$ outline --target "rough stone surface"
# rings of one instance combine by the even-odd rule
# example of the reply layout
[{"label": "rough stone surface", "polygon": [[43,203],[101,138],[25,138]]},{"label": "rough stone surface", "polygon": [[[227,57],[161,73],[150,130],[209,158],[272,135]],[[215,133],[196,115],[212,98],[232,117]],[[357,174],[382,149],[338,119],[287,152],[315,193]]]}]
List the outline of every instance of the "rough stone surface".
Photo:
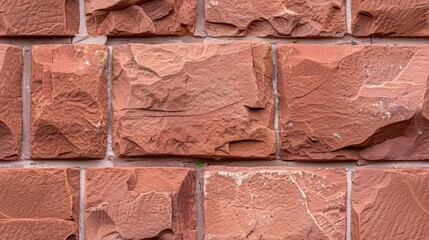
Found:
[{"label": "rough stone surface", "polygon": [[37,159],[101,158],[105,155],[107,143],[107,76],[106,70],[108,55],[107,47],[99,45],[42,45],[32,47],[32,108],[31,115],[32,119],[31,128],[31,157]]},{"label": "rough stone surface", "polygon": [[429,36],[429,6],[427,0],[377,0],[373,1],[357,0],[353,0],[352,11],[353,11],[352,16],[353,20],[352,29],[353,35],[358,36],[375,36],[408,37]]},{"label": "rough stone surface", "polygon": [[187,168],[104,168],[100,169],[87,169],[86,186],[85,235],[87,239],[97,240],[106,239],[127,239],[131,240],[146,239],[161,239],[190,240],[196,239],[195,171]]},{"label": "rough stone surface", "polygon": [[255,0],[205,0],[205,9],[206,31],[208,35],[217,37],[222,36],[266,36],[315,37],[343,37],[346,30],[345,5],[345,0],[309,1],[287,0],[269,0],[265,1]]},{"label": "rough stone surface", "polygon": [[345,209],[346,179],[344,170],[340,169],[317,170],[309,169],[279,168],[209,168],[204,174],[205,240],[228,239],[345,239],[345,223],[346,213]]},{"label": "rough stone surface", "polygon": [[22,51],[19,47],[8,45],[0,45],[0,160],[18,160],[21,154],[22,128],[22,104],[21,93],[22,71]]},{"label": "rough stone surface", "polygon": [[113,145],[115,153],[120,156],[165,155],[199,156],[204,157],[243,157],[266,158],[272,156],[275,151],[275,138],[273,128],[273,96],[271,80],[272,66],[270,46],[264,43],[248,42],[231,42],[204,45],[199,44],[124,45],[114,47],[113,62],[113,109],[114,113],[113,136]]},{"label": "rough stone surface", "polygon": [[93,35],[126,36],[134,36],[173,35],[191,35],[194,33],[196,17],[196,0],[123,0],[119,1],[113,0],[86,0],[86,18],[89,34]]},{"label": "rough stone surface", "polygon": [[429,184],[429,170],[406,169],[404,170],[370,169],[353,171],[352,200],[353,214],[352,220],[353,226],[352,231],[353,239],[390,239],[394,240],[407,239],[429,239],[429,191],[427,187]]},{"label": "rough stone surface", "polygon": [[322,46],[300,45],[288,46],[278,46],[279,62],[279,82],[281,121],[281,154],[283,159],[296,160],[339,160],[343,159],[358,160],[429,160],[429,100],[428,96],[429,46],[409,46],[397,47],[375,46]]},{"label": "rough stone surface", "polygon": [[0,238],[13,240],[24,239],[78,239],[79,192],[80,183],[78,169],[0,169]]},{"label": "rough stone surface", "polygon": [[79,29],[79,0],[28,0],[3,0],[0,5],[0,36],[71,36],[77,34]]}]

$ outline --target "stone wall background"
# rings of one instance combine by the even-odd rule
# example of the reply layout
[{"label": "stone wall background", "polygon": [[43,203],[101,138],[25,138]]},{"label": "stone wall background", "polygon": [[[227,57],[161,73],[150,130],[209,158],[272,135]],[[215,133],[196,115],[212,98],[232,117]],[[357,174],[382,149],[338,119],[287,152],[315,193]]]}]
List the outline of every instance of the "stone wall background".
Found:
[{"label": "stone wall background", "polygon": [[[377,36],[352,37],[352,0],[346,0],[344,7],[346,35],[322,38],[316,35],[310,38],[300,35],[291,38],[257,37],[253,36],[235,37],[211,37],[205,35],[204,0],[197,0],[195,31],[194,36],[154,36],[150,37],[132,36],[109,37],[103,36],[89,36],[86,24],[84,0],[79,0],[80,22],[78,35],[67,37],[41,37],[36,35],[21,37],[10,36],[0,38],[0,44],[21,45],[23,53],[22,88],[23,112],[21,161],[0,161],[0,182],[13,184],[20,183],[12,190],[24,194],[23,186],[30,187],[35,181],[26,182],[20,179],[31,179],[47,169],[79,168],[80,180],[78,206],[74,203],[69,207],[75,215],[78,210],[78,239],[104,239],[100,236],[114,230],[108,229],[99,235],[92,230],[98,227],[88,224],[85,215],[88,181],[95,168],[113,167],[112,171],[118,170],[118,174],[106,179],[120,179],[123,168],[142,169],[153,167],[162,172],[163,167],[180,168],[177,172],[193,179],[195,187],[194,193],[187,187],[186,193],[195,195],[195,221],[183,220],[185,226],[177,227],[177,219],[171,220],[168,216],[176,218],[179,214],[170,209],[162,209],[153,224],[148,226],[145,221],[135,221],[136,215],[130,215],[131,227],[126,219],[115,219],[116,223],[125,229],[140,226],[138,230],[127,231],[129,240],[152,236],[150,232],[173,228],[176,234],[180,232],[183,239],[192,239],[192,232],[188,233],[189,226],[194,226],[197,239],[243,239],[247,237],[275,239],[274,232],[291,238],[308,234],[310,239],[426,239],[429,233],[415,229],[428,229],[427,196],[429,192],[426,188],[429,177],[429,162],[403,159],[408,161],[392,160],[371,161],[363,160],[316,161],[293,161],[282,157],[280,150],[279,108],[277,78],[279,70],[277,55],[279,45],[323,45],[394,46],[410,46],[420,47],[429,43],[428,36],[429,23],[423,27],[426,31],[395,31],[394,38]],[[219,43],[237,41],[254,41],[270,43],[272,47],[274,108],[276,112],[274,120],[274,130],[277,137],[275,160],[215,159],[170,156],[121,158],[114,155],[112,144],[112,88],[112,52],[114,46],[131,43],[156,44],[175,43]],[[107,61],[108,119],[107,134],[106,157],[95,160],[60,159],[53,157],[49,160],[30,159],[31,137],[31,97],[32,61],[31,50],[33,45],[49,45],[64,44],[68,45],[93,44],[106,45],[109,55]],[[292,204],[305,207],[295,213],[297,223],[289,219],[281,220],[293,229],[300,228],[305,230],[295,232],[280,228],[271,229],[259,219],[259,229],[252,222],[245,232],[245,236],[232,234],[242,231],[244,227],[235,227],[243,223],[231,220],[238,210],[240,219],[252,219],[249,215],[256,214],[234,209],[222,199],[204,199],[207,188],[217,195],[236,196],[247,210],[250,199],[245,196],[247,190],[240,191],[243,181],[247,184],[256,183],[256,193],[262,194],[268,191],[261,187],[265,182],[281,192],[275,199],[287,198],[296,194],[308,194],[304,197],[294,196],[289,199],[302,199]],[[31,233],[40,236],[63,239],[75,231],[49,223],[55,230],[40,230],[44,225],[38,223]],[[304,174],[314,175],[333,185],[330,197],[323,196],[324,201],[318,202],[323,190],[317,189],[321,184],[306,183],[306,178],[300,178]],[[7,235],[22,228],[22,224],[8,225],[0,215],[1,234],[10,239],[19,239],[26,235]],[[20,208],[14,205],[22,199],[6,196],[0,200],[12,214]],[[405,28],[413,24],[405,21],[417,18],[406,14],[386,11],[389,19],[399,19],[406,23]],[[178,198],[155,193],[156,202],[166,201],[165,205],[173,204]],[[261,202],[257,203],[267,209],[271,206],[283,206],[283,201],[273,201],[265,205]],[[177,180],[165,189],[180,189],[183,180]],[[333,211],[332,216],[320,224],[320,214]],[[126,206],[124,212],[145,213],[140,209]],[[367,31],[388,31],[389,25]],[[77,177],[74,170],[69,170],[74,185]],[[343,198],[345,202],[329,200],[332,196]],[[380,229],[370,219],[381,219]],[[7,172],[19,171],[24,175],[14,174],[8,178]],[[292,213],[277,210],[278,217]],[[223,225],[213,219],[220,219],[230,224]],[[152,201],[141,199],[141,193],[139,200],[150,205]],[[291,191],[288,187],[296,183],[298,187]],[[41,219],[43,214],[35,214],[33,219]],[[388,1],[380,5],[394,4],[398,1]],[[147,193],[152,191],[142,187],[139,191]],[[332,209],[327,206],[331,201],[336,204]],[[122,180],[118,184],[129,183],[129,179]],[[427,19],[428,9],[421,12]],[[36,208],[45,213],[49,208]],[[44,191],[37,188],[33,198],[38,197],[37,191]],[[316,216],[308,212],[310,208],[316,212]],[[158,173],[169,176],[177,173]],[[67,218],[59,213],[54,217]],[[419,1],[410,1],[410,5],[419,3]],[[87,212],[101,210],[95,207]],[[97,204],[107,200],[94,200]],[[233,186],[223,191],[223,186]],[[95,195],[102,190],[92,190]],[[110,201],[124,201],[119,198]],[[217,180],[210,183],[208,178]],[[32,173],[33,168],[40,173]],[[52,186],[58,190],[62,186]],[[339,229],[331,229],[337,224]],[[182,196],[178,199],[191,199]],[[405,199],[404,194],[412,197]],[[262,198],[267,202],[270,197]],[[104,193],[111,196],[116,193]],[[359,31],[359,36],[366,31]],[[258,213],[261,218],[266,215]],[[356,206],[352,208],[352,200]],[[172,236],[167,233],[166,238]],[[191,173],[186,172],[190,168]]]}]

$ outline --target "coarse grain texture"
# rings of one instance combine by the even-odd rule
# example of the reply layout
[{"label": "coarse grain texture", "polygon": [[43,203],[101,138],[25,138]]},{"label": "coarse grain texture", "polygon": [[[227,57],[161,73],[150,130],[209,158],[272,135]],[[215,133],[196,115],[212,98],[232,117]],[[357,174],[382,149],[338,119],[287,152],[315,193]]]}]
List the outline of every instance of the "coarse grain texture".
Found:
[{"label": "coarse grain texture", "polygon": [[422,37],[429,36],[429,5],[427,0],[409,0],[405,1],[401,0],[374,0],[370,1],[360,0],[353,0],[352,9],[352,31],[353,35],[361,37],[366,36],[377,36],[400,37]]},{"label": "coarse grain texture", "polygon": [[264,37],[268,36],[283,37],[343,37],[346,31],[345,0],[329,0],[325,1],[313,0],[268,0],[264,1],[256,0],[205,0],[205,21],[206,31],[209,36],[219,37],[224,36],[259,36]]},{"label": "coarse grain texture", "polygon": [[271,79],[272,75],[272,65],[270,47],[267,43],[249,42],[228,42],[230,43],[196,44],[125,45],[113,47],[113,58],[112,100],[113,108],[113,147],[116,155],[123,157],[131,157],[151,155],[165,155],[196,156],[212,158],[270,158],[274,156],[275,148],[275,138],[273,128],[273,117],[274,111]]},{"label": "coarse grain texture", "polygon": [[88,169],[86,178],[85,229],[86,239],[96,240],[109,239],[127,239],[131,240],[152,239],[196,240],[195,172],[196,171],[186,168],[103,168],[99,169]]},{"label": "coarse grain texture", "polygon": [[123,0],[119,1],[111,0],[86,0],[86,20],[89,34],[94,35],[123,36],[144,36],[167,35],[192,35],[195,29],[196,15],[196,0]]},{"label": "coarse grain texture", "polygon": [[429,183],[429,171],[425,169],[362,169],[353,172],[352,199],[352,224],[353,222],[352,233],[353,239],[359,240],[362,239],[389,239],[393,240],[410,239],[429,239],[429,191],[427,187]]},{"label": "coarse grain texture", "polygon": [[41,45],[32,47],[32,76],[31,95],[32,99],[31,122],[31,159],[78,159],[101,158],[105,156],[107,145],[107,75],[106,71],[108,55],[107,47],[102,45]]},{"label": "coarse grain texture", "polygon": [[0,5],[0,36],[72,36],[77,34],[79,29],[79,0],[3,0]]},{"label": "coarse grain texture", "polygon": [[263,167],[253,168],[240,168],[210,167],[204,171],[204,180],[205,240],[238,239],[270,239],[274,240],[287,239],[345,239],[346,209],[345,203],[346,195],[346,180],[345,171],[341,169],[328,169],[324,170],[287,168],[282,167],[270,168]]},{"label": "coarse grain texture", "polygon": [[379,46],[331,46],[299,45],[289,46],[278,46],[281,138],[281,159],[294,160],[429,160],[429,103],[428,99],[429,47],[424,45],[395,47]]},{"label": "coarse grain texture", "polygon": [[80,186],[79,175],[79,169],[0,169],[0,238],[13,240],[26,239],[78,239],[79,190]]},{"label": "coarse grain texture", "polygon": [[20,47],[9,45],[0,45],[0,124],[0,160],[18,160],[21,155],[22,127],[22,111],[21,86],[23,66],[22,51]]}]

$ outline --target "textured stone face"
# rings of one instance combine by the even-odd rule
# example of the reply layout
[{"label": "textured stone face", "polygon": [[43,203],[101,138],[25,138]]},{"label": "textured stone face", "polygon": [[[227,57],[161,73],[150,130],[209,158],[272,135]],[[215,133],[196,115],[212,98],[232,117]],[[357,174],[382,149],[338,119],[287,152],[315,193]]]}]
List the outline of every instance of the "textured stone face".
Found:
[{"label": "textured stone face", "polygon": [[108,54],[107,47],[99,45],[44,45],[42,46],[34,46],[32,50],[32,108],[31,115],[32,119],[31,128],[31,157],[38,159],[103,158],[106,152],[107,138],[107,86],[106,69]]},{"label": "textured stone face", "polygon": [[249,157],[266,158],[274,154],[275,142],[273,127],[273,99],[271,79],[272,69],[270,46],[263,43],[247,42],[229,42],[231,43],[202,45],[196,44],[139,45],[125,45],[114,47],[113,62],[113,109],[114,113],[113,142],[114,152],[120,156],[165,155],[200,156],[207,157]]},{"label": "textured stone face", "polygon": [[398,37],[429,36],[429,18],[427,17],[429,14],[429,6],[427,0],[375,0],[370,1],[360,0],[353,0],[353,4],[352,8],[353,14],[353,23],[352,27],[353,35],[358,36],[371,36],[369,35],[381,36]]},{"label": "textured stone face", "polygon": [[164,239],[191,240],[196,239],[195,186],[195,173],[192,169],[181,168],[106,168],[104,169],[87,169],[86,185],[85,235],[87,239],[99,240],[104,239],[128,239],[132,240],[145,239]]},{"label": "textured stone face", "polygon": [[353,172],[352,199],[353,215],[352,219],[353,227],[352,229],[353,239],[429,239],[429,214],[427,210],[429,206],[429,191],[427,187],[429,184],[429,170],[392,170],[374,169],[368,170],[366,169]]},{"label": "textured stone face", "polygon": [[0,160],[18,160],[21,154],[22,128],[22,104],[21,93],[22,71],[22,52],[21,48],[9,45],[0,45],[0,124]]},{"label": "textured stone face", "polygon": [[164,35],[192,35],[194,31],[196,18],[196,0],[123,0],[119,1],[111,0],[86,0],[86,17],[89,34],[95,35],[128,36],[136,35],[141,36]]},{"label": "textured stone face", "polygon": [[226,239],[345,239],[345,209],[346,179],[344,171],[339,169],[321,170],[309,170],[281,168],[229,168],[223,170],[212,168],[204,172],[205,239],[209,240]]},{"label": "textured stone face", "polygon": [[222,36],[280,36],[303,37],[319,36],[324,37],[339,37],[343,36],[346,30],[345,5],[345,0],[336,0],[318,1],[312,0],[308,1],[286,0],[268,0],[264,1],[256,0],[205,0],[205,8],[206,30],[208,35],[217,37]]},{"label": "textured stone face", "polygon": [[79,190],[79,169],[0,169],[0,239],[78,239]]},{"label": "textured stone face", "polygon": [[71,36],[77,34],[79,29],[79,11],[78,0],[41,0],[37,1],[33,0],[4,0],[0,6],[0,36],[59,36]]},{"label": "textured stone face", "polygon": [[279,82],[281,121],[282,159],[327,160],[349,159],[354,160],[429,160],[429,118],[428,97],[429,47],[425,46],[415,47],[351,46],[317,46],[305,45],[287,46],[283,45],[278,48],[279,58]]}]

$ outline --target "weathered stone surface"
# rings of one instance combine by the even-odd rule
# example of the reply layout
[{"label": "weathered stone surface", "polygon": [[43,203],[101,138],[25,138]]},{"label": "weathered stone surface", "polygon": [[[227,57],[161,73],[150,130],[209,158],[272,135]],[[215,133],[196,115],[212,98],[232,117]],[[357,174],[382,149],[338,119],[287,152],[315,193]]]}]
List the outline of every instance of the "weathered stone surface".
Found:
[{"label": "weathered stone surface", "polygon": [[204,157],[245,157],[266,158],[274,154],[275,142],[273,127],[273,97],[271,80],[272,68],[270,46],[264,43],[248,42],[231,42],[204,45],[198,44],[128,45],[114,46],[113,63],[113,109],[114,113],[113,144],[115,153],[120,156],[165,155],[199,156]]},{"label": "weathered stone surface", "polygon": [[107,47],[99,45],[42,45],[32,47],[32,89],[31,157],[38,159],[102,158],[105,156],[107,141],[107,80],[106,69],[108,54]]},{"label": "weathered stone surface", "polygon": [[146,239],[164,239],[191,240],[196,239],[195,180],[195,171],[187,168],[104,168],[100,169],[87,169],[86,189],[85,232],[86,239],[98,240],[105,239],[127,239],[131,240]]},{"label": "weathered stone surface", "polygon": [[275,168],[209,168],[204,174],[205,240],[228,239],[345,239],[345,224],[346,212],[345,208],[346,182],[345,172],[341,169],[317,170],[309,169]]},{"label": "weathered stone surface", "polygon": [[429,14],[429,6],[427,0],[378,0],[374,1],[357,0],[353,0],[352,11],[353,20],[352,31],[354,36],[365,36],[376,35],[374,36],[406,37],[429,36],[429,18],[427,17]]},{"label": "weathered stone surface", "polygon": [[429,184],[429,170],[408,169],[402,170],[366,169],[353,172],[352,198],[353,216],[353,227],[352,229],[353,239],[429,239],[429,191],[427,187]]},{"label": "weathered stone surface", "polygon": [[22,71],[22,51],[19,47],[8,45],[0,45],[0,160],[18,160],[21,154],[22,128],[22,104],[21,93]]},{"label": "weathered stone surface", "polygon": [[129,36],[176,35],[192,35],[194,32],[196,17],[196,0],[124,0],[120,1],[112,0],[86,0],[86,18],[89,35]]},{"label": "weathered stone surface", "polygon": [[343,159],[360,160],[429,160],[429,116],[428,99],[429,47],[423,46],[386,47],[382,46],[321,46],[301,45],[287,46],[283,45],[278,47],[279,59],[279,82],[281,120],[282,158],[293,160],[338,160]]},{"label": "weathered stone surface", "polygon": [[13,240],[24,239],[78,239],[79,192],[80,185],[78,169],[0,169],[0,238]]},{"label": "weathered stone surface", "polygon": [[208,35],[217,37],[222,36],[274,36],[278,37],[282,36],[299,37],[343,37],[346,30],[345,5],[345,0],[311,1],[283,0],[270,0],[266,1],[254,0],[205,0],[205,9],[206,31]]},{"label": "weathered stone surface", "polygon": [[71,36],[77,34],[79,30],[79,0],[44,0],[40,1],[30,0],[4,0],[0,6],[0,36]]}]

